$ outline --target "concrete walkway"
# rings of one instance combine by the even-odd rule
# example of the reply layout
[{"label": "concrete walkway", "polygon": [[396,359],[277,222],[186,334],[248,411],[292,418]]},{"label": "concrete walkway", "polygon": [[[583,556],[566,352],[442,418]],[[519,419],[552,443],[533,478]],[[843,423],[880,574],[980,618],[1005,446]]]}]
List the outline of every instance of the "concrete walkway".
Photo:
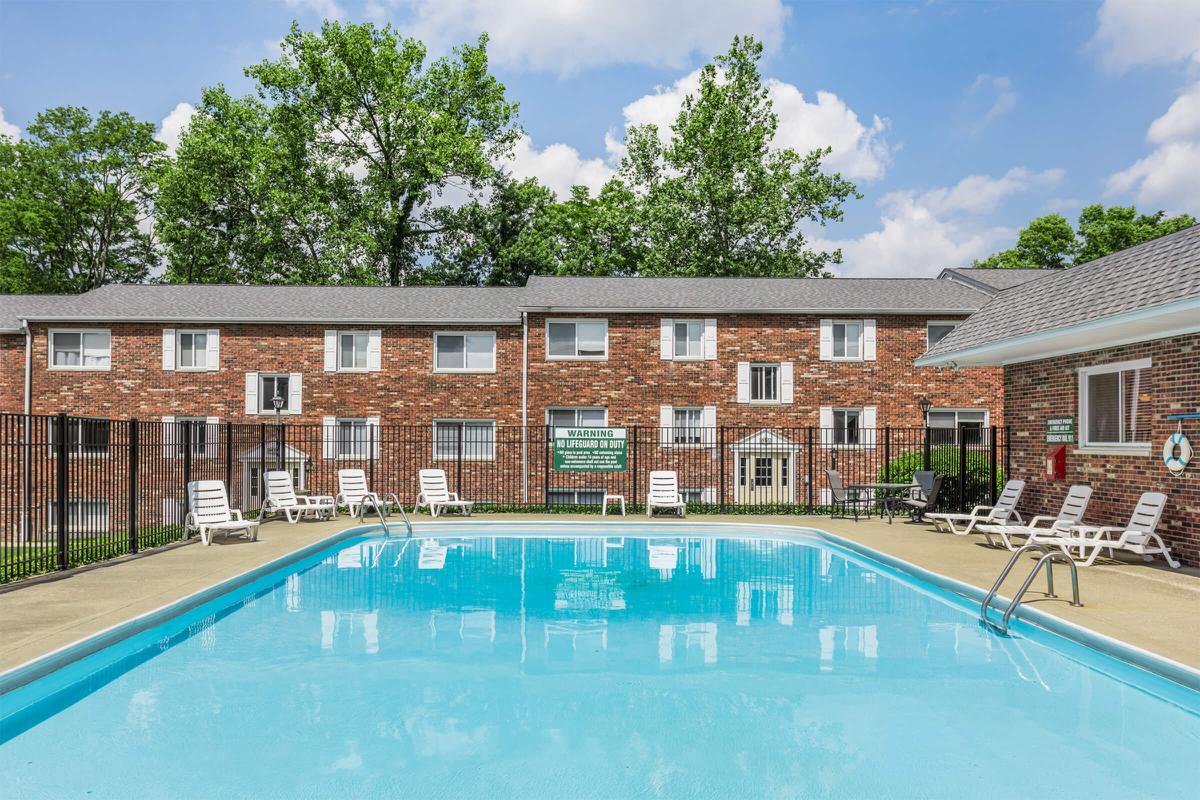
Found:
[{"label": "concrete walkway", "polygon": [[[55,580],[31,584],[0,594],[0,671],[6,670],[309,545],[351,526],[345,516],[337,520],[290,525],[281,521],[263,524],[257,543],[238,538],[220,539],[211,547],[191,544],[75,573]],[[1079,571],[1084,608],[1073,608],[1063,599],[1049,599],[1034,591],[1027,597],[1039,609],[1136,646],[1200,669],[1200,638],[1195,632],[1200,605],[1200,569],[1168,570],[1159,562],[1110,562]],[[740,516],[697,516],[677,522],[682,528],[694,523],[723,522],[813,527],[850,539],[918,566],[987,590],[1008,558],[1009,552],[985,547],[981,536],[960,537],[936,533],[922,525],[871,521],[830,520],[824,517]],[[594,515],[476,515],[480,521],[549,522],[572,520],[601,521]],[[615,524],[640,524],[645,518],[609,518]],[[1061,575],[1059,589],[1063,597],[1070,592],[1065,573]],[[1023,576],[1014,575],[1005,589],[1013,590]]]}]

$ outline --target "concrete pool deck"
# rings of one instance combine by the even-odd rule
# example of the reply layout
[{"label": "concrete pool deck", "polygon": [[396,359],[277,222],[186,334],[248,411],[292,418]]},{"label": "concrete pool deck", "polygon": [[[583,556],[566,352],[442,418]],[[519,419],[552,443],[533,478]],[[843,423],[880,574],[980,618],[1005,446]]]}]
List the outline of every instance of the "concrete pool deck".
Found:
[{"label": "concrete pool deck", "polygon": [[[58,579],[23,584],[0,593],[0,671],[4,671],[313,544],[353,526],[344,515],[337,520],[290,525],[280,520],[262,524],[257,543],[238,538],[218,539],[212,547],[189,544],[70,573]],[[1200,637],[1195,634],[1196,616],[1200,609],[1200,568],[1168,569],[1160,559],[1152,563],[1129,561],[1101,563],[1079,570],[1083,608],[1068,605],[1069,582],[1060,565],[1057,600],[1043,597],[1044,580],[1038,579],[1026,600],[1033,608],[1200,670]],[[982,536],[961,537],[932,532],[927,526],[875,520],[835,520],[814,516],[709,515],[674,521],[678,525],[713,523],[764,524],[816,528],[986,591],[1009,558],[1009,552],[986,547]],[[647,518],[528,514],[481,514],[475,521],[542,522],[587,521],[637,525]],[[1027,570],[1018,567],[1001,593],[1014,590]]]}]

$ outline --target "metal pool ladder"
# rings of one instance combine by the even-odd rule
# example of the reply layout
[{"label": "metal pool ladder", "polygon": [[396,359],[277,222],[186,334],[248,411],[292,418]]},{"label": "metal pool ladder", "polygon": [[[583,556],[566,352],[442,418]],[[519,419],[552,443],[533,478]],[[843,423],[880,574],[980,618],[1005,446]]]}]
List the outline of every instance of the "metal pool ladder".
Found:
[{"label": "metal pool ladder", "polygon": [[[413,527],[402,504],[397,500],[393,507],[398,510],[403,520],[409,538],[413,536]],[[372,506],[386,535],[390,535],[390,529],[380,504],[373,504]],[[365,506],[359,507],[365,509]]]},{"label": "metal pool ladder", "polygon": [[[1015,551],[981,604],[980,621],[985,626],[1002,635],[1007,635],[1010,618],[1022,600],[1041,567],[1045,564],[1047,584],[1047,597],[1058,597],[1054,592],[1052,565],[1055,561],[1065,562],[1069,566],[1072,584],[1073,599],[1070,605],[1078,607],[1082,605],[1079,593],[1077,568],[1073,560],[1066,554],[1057,550],[1052,550],[1043,543],[1027,543]],[[1027,576],[1007,607],[1000,622],[993,622],[989,617],[990,606],[1001,586],[1021,556],[1029,550],[1037,550],[1043,553]]]}]

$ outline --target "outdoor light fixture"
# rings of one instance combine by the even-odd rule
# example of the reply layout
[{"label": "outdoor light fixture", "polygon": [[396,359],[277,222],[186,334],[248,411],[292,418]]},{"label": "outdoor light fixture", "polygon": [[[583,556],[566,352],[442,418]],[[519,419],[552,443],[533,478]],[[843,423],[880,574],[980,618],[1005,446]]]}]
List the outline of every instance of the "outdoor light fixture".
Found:
[{"label": "outdoor light fixture", "polygon": [[918,403],[918,407],[922,415],[925,426],[928,427],[928,413],[932,405],[932,403],[927,396],[923,396]]},{"label": "outdoor light fixture", "polygon": [[284,404],[284,398],[280,396],[276,388],[276,392],[271,401],[276,417],[276,470],[282,470],[282,438],[281,411]]}]

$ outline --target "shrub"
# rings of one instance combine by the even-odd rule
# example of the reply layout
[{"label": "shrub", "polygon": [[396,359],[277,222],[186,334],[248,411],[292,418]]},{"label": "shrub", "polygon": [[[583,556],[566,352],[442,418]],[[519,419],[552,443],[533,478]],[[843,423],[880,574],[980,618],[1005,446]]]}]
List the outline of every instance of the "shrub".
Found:
[{"label": "shrub", "polygon": [[[937,506],[942,509],[954,506],[957,501],[959,477],[959,448],[955,445],[942,445],[931,449],[930,466],[943,480]],[[987,452],[968,451],[965,458],[966,476],[965,495],[968,505],[989,502],[990,460]],[[923,469],[923,452],[917,451],[902,455],[890,461],[890,482],[903,483],[912,481],[914,473]],[[1003,469],[998,464],[996,475],[996,494],[1001,491],[1005,481]],[[884,482],[887,471],[881,468],[877,477],[880,482]]]}]

